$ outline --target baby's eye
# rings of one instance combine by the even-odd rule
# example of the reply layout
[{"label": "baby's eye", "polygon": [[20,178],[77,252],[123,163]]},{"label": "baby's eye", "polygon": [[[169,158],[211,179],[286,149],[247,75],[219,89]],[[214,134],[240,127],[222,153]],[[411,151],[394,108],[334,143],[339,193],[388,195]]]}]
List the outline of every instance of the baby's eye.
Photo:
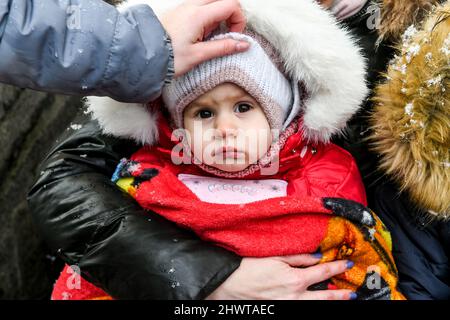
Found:
[{"label": "baby's eye", "polygon": [[197,116],[203,119],[205,119],[209,118],[213,116],[213,113],[211,111],[207,110],[200,110],[199,112],[198,110]]},{"label": "baby's eye", "polygon": [[235,106],[235,112],[242,113],[248,112],[249,111],[253,108],[250,104],[246,103],[240,103]]}]

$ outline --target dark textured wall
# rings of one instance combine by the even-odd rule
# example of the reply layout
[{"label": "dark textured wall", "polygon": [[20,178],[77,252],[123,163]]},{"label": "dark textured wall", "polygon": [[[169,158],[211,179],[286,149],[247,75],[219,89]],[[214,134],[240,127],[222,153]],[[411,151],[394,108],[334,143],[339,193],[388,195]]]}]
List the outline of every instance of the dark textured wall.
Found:
[{"label": "dark textured wall", "polygon": [[[38,174],[38,166],[52,146],[59,135],[67,128],[81,106],[80,97],[70,97],[50,94],[17,88],[0,84],[0,299],[48,299],[50,294],[55,275],[58,270],[59,265],[52,260],[56,258],[49,255],[46,247],[34,226],[27,207],[26,194]],[[123,0],[106,0],[112,4],[118,4]]]},{"label": "dark textured wall", "polygon": [[53,281],[50,269],[53,257],[49,257],[46,248],[34,227],[26,204],[26,194],[38,173],[38,166],[62,131],[66,129],[81,106],[80,97],[68,97],[21,89],[0,84],[0,299],[36,299],[47,298]]}]

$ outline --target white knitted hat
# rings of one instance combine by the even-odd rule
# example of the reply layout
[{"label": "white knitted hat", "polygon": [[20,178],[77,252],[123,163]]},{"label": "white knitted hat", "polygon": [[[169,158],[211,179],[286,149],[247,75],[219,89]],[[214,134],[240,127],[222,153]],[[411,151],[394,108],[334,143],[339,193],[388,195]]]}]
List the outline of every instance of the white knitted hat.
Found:
[{"label": "white knitted hat", "polygon": [[191,102],[215,87],[226,82],[234,83],[246,91],[259,102],[264,112],[272,129],[282,129],[287,119],[292,110],[299,108],[298,94],[294,94],[293,89],[298,87],[292,85],[280,70],[276,60],[268,47],[268,42],[249,36],[253,33],[242,34],[238,33],[227,33],[214,36],[210,40],[229,38],[250,42],[250,49],[244,52],[226,56],[206,61],[184,75],[175,79],[163,88],[162,96],[166,107],[171,115],[175,124],[179,128],[183,127],[183,111]]}]

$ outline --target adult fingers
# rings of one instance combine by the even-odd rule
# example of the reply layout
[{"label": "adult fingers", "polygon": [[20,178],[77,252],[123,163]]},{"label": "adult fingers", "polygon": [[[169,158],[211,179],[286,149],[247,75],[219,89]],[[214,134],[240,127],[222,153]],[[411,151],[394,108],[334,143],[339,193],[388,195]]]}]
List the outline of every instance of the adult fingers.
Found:
[{"label": "adult fingers", "polygon": [[204,32],[203,39],[207,38],[211,33],[219,27],[220,23],[215,23],[210,25],[205,28]]},{"label": "adult fingers", "polygon": [[219,40],[215,40],[196,43],[193,47],[192,56],[193,60],[192,62],[194,66],[205,61],[219,57],[236,53],[245,51],[251,46],[248,42],[231,39],[223,39]]},{"label": "adult fingers", "polygon": [[353,300],[357,298],[357,297],[356,293],[355,293],[350,290],[346,290],[342,289],[344,290],[324,290],[312,291],[308,291],[303,294],[302,293],[301,299],[308,300]]},{"label": "adult fingers", "polygon": [[296,271],[301,279],[302,286],[305,288],[309,287],[311,285],[327,280],[335,276],[345,272],[353,266],[353,262],[344,260],[339,261],[335,261],[329,262],[314,266],[309,267],[304,269],[300,269]]},{"label": "adult fingers", "polygon": [[303,267],[315,265],[320,262],[321,256],[322,255],[304,254],[299,254],[297,255],[281,256],[275,257],[273,257],[277,259],[288,264],[293,267]]},{"label": "adult fingers", "polygon": [[246,23],[246,19],[243,13],[239,3],[237,0],[223,0],[219,1],[215,1],[203,6],[204,18],[207,24],[214,24],[222,21],[226,21],[227,25],[230,29],[230,32],[241,32],[245,29]]}]

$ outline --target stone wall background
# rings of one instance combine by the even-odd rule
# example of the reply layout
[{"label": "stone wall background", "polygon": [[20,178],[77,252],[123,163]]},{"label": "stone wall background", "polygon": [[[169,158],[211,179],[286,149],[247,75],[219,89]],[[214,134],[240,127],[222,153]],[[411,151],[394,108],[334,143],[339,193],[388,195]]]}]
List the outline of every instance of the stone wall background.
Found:
[{"label": "stone wall background", "polygon": [[[38,175],[39,165],[55,142],[57,138],[70,124],[81,107],[81,97],[72,97],[33,91],[0,84],[0,299],[49,299],[53,283],[62,265],[61,261],[50,255],[48,250],[34,226],[27,206],[26,195]],[[123,0],[108,0],[104,2],[116,5]]]},{"label": "stone wall background", "polygon": [[80,97],[71,97],[27,90],[0,84],[0,299],[47,299],[51,289],[57,267],[55,257],[50,256],[45,245],[34,227],[26,202],[26,194],[38,175],[38,167],[58,137],[70,124],[81,106]]}]

